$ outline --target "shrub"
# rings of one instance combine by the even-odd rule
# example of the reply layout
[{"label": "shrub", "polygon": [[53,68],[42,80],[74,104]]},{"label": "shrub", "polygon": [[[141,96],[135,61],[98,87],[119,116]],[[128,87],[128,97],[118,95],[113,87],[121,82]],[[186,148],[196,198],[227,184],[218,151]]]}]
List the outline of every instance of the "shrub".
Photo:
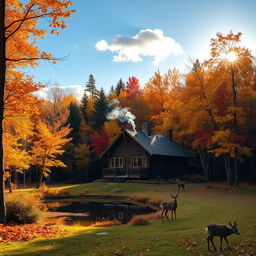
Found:
[{"label": "shrub", "polygon": [[157,219],[161,219],[161,212],[160,211],[156,212],[143,215],[139,215],[142,216],[146,219],[148,220]]},{"label": "shrub", "polygon": [[154,197],[153,197],[149,199],[149,203],[155,206],[159,207],[162,202],[164,201],[162,197],[156,196]]},{"label": "shrub", "polygon": [[63,196],[67,196],[71,194],[67,191],[59,189],[50,188],[45,184],[43,183],[39,188],[39,193],[41,193],[43,197],[48,197]]},{"label": "shrub", "polygon": [[9,223],[23,224],[36,223],[41,219],[42,215],[40,209],[36,206],[30,202],[25,200],[21,198],[16,198],[18,199],[12,199],[7,201],[6,204],[6,222]]},{"label": "shrub", "polygon": [[100,222],[97,222],[91,225],[91,226],[96,227],[101,227],[110,226],[119,225],[122,223],[118,220],[114,219],[115,220],[108,220]]},{"label": "shrub", "polygon": [[133,216],[133,217],[128,224],[131,225],[147,225],[149,224],[149,220],[147,219],[148,218],[142,215],[136,215],[138,216]]},{"label": "shrub", "polygon": [[131,199],[137,202],[146,203],[148,202],[149,198],[149,197],[142,193],[136,193],[131,195]]},{"label": "shrub", "polygon": [[44,218],[43,223],[46,225],[62,225],[62,226],[66,225],[67,219],[67,217],[58,217],[56,218]]}]

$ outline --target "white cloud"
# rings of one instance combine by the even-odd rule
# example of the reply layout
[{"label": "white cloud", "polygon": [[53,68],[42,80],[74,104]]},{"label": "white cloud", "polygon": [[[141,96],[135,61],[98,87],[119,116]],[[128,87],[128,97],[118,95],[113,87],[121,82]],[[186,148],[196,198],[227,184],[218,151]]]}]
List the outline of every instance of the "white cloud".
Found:
[{"label": "white cloud", "polygon": [[108,45],[106,41],[104,40],[99,40],[101,41],[97,42],[95,46],[97,50],[102,51],[104,51],[108,49]]},{"label": "white cloud", "polygon": [[80,85],[70,85],[66,86],[51,86],[44,88],[39,91],[35,93],[35,97],[36,96],[40,98],[49,99],[49,95],[50,91],[54,89],[56,87],[60,88],[61,92],[61,93],[64,97],[64,95],[74,94],[79,101],[81,100],[84,93],[84,88]]},{"label": "white cloud", "polygon": [[165,60],[168,56],[173,55],[177,55],[183,53],[183,50],[179,43],[178,43],[172,38],[164,35],[162,30],[158,29],[153,30],[151,29],[144,30],[140,30],[139,33],[132,37],[126,37],[118,35],[113,39],[111,44],[108,44],[105,40],[101,40],[97,42],[95,46],[97,50],[102,51],[110,50],[112,52],[117,54],[113,56],[113,62],[138,62],[143,60],[142,56],[149,56],[154,57],[153,64],[158,65],[161,61]]}]

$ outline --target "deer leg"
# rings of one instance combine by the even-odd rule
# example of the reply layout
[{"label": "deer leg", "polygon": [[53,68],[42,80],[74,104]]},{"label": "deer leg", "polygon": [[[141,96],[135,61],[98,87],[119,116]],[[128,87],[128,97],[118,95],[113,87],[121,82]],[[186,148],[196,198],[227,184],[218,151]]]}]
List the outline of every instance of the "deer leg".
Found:
[{"label": "deer leg", "polygon": [[229,245],[228,241],[226,237],[224,237],[224,241],[225,240],[227,245],[228,245],[229,250],[231,250],[231,249]]},{"label": "deer leg", "polygon": [[165,210],[166,209],[162,210],[161,216],[162,218],[162,222],[163,220],[163,215],[165,211]]},{"label": "deer leg", "polygon": [[209,235],[207,239],[208,251],[211,252],[209,241],[210,241],[210,237]]},{"label": "deer leg", "polygon": [[222,250],[222,246],[223,238],[224,237],[220,236],[220,252]]},{"label": "deer leg", "polygon": [[165,215],[168,221],[169,221],[168,214],[167,216],[168,210],[166,210],[165,213]]},{"label": "deer leg", "polygon": [[212,236],[210,240],[213,247],[216,252],[217,250],[213,242],[213,238]]},{"label": "deer leg", "polygon": [[174,217],[176,221],[176,210],[174,210]]}]

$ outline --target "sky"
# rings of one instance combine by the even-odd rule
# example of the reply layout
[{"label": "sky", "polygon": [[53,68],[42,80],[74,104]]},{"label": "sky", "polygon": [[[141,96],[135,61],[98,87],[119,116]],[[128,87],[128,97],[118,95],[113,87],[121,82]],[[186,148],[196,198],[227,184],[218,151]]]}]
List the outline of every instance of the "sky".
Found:
[{"label": "sky", "polygon": [[[250,0],[126,0],[73,0],[73,7],[77,11],[67,21],[67,27],[59,36],[49,35],[44,39],[38,42],[40,48],[54,54],[55,57],[66,57],[64,61],[60,61],[55,65],[42,61],[40,66],[34,69],[26,68],[25,72],[34,76],[34,80],[50,86],[60,85],[65,93],[73,92],[80,98],[90,74],[94,76],[98,89],[103,88],[107,93],[111,86],[115,86],[121,77],[123,81],[127,81],[129,77],[134,76],[138,78],[142,88],[158,68],[162,74],[173,68],[179,68],[181,72],[185,72],[193,59],[205,60],[209,55],[209,41],[219,32],[226,34],[231,30],[236,33],[242,31],[242,44],[252,50],[254,56],[256,52],[256,0]],[[47,24],[39,24],[44,28]]]}]

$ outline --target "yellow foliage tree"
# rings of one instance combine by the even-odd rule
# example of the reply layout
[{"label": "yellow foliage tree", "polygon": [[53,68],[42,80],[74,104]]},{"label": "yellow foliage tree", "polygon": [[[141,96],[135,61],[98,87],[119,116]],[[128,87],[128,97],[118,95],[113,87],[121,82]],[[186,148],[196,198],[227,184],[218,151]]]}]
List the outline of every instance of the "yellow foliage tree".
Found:
[{"label": "yellow foliage tree", "polygon": [[39,167],[40,172],[40,176],[38,185],[40,186],[44,177],[47,177],[51,171],[51,167],[67,167],[64,163],[57,158],[64,152],[63,147],[66,143],[70,141],[71,139],[65,137],[69,134],[70,130],[68,127],[61,128],[60,130],[51,132],[52,129],[49,129],[43,121],[39,121],[36,128],[36,135],[37,139],[34,142],[31,149],[33,160],[33,164]]},{"label": "yellow foliage tree", "polygon": [[117,120],[110,120],[106,122],[105,121],[104,128],[108,135],[108,140],[110,145],[112,143],[116,136],[120,134],[121,130],[120,128]]}]

